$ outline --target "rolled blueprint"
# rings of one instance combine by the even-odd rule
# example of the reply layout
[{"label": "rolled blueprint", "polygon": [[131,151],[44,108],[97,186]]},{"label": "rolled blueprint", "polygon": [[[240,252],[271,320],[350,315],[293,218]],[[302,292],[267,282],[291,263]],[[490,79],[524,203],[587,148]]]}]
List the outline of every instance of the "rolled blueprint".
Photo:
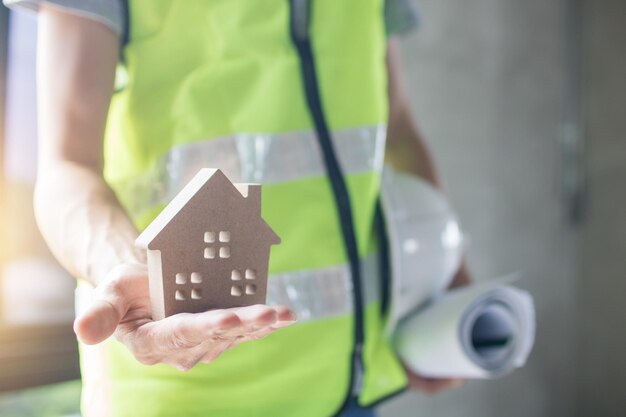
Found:
[{"label": "rolled blueprint", "polygon": [[420,375],[436,378],[451,377],[478,378],[489,378],[501,376],[524,365],[534,343],[535,331],[535,321],[534,308],[531,296],[525,291],[503,284],[472,285],[471,286],[453,290],[438,298],[424,308],[408,316],[399,323],[394,340],[398,354],[411,369]]}]

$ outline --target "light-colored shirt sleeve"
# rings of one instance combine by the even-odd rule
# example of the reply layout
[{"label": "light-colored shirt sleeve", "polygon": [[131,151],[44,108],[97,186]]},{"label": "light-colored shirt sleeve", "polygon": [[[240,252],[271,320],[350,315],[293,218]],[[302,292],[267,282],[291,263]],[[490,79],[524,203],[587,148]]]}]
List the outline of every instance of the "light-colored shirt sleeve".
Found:
[{"label": "light-colored shirt sleeve", "polygon": [[[16,8],[26,8],[36,11],[43,2],[47,3],[63,9],[69,12],[101,22],[110,28],[118,35],[122,36],[124,14],[123,9],[122,0],[3,0],[6,6]],[[418,14],[413,0],[384,0],[384,11],[387,36],[401,35],[406,34],[418,26]]]},{"label": "light-colored shirt sleeve", "polygon": [[3,0],[4,4],[8,7],[15,9],[28,9],[37,11],[41,4],[45,3],[64,10],[71,13],[97,21],[104,24],[112,30],[118,35],[121,35],[123,24],[123,10],[121,0]]}]

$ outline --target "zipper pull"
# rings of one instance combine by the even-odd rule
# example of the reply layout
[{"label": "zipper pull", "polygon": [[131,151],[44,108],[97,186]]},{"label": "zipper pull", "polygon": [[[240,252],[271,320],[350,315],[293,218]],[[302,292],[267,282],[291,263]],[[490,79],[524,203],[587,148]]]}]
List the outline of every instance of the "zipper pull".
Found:
[{"label": "zipper pull", "polygon": [[362,343],[355,344],[354,351],[353,376],[351,390],[353,397],[357,398],[362,388],[363,384],[363,376],[362,349]]}]

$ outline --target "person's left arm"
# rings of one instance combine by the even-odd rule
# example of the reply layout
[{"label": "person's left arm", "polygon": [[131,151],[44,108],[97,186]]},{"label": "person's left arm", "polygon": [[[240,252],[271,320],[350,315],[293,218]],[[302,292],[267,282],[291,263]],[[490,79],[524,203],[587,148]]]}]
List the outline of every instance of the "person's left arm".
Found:
[{"label": "person's left arm", "polygon": [[[442,190],[442,183],[436,169],[434,161],[423,137],[412,115],[409,100],[406,93],[405,82],[402,72],[399,47],[397,39],[392,38],[388,42],[387,57],[389,112],[385,162],[398,171],[414,174],[426,180],[438,188]],[[411,388],[431,393],[445,389],[457,387],[464,382],[460,379],[437,379],[425,378],[415,374],[407,369],[407,373]],[[465,262],[463,262],[449,288],[466,285],[471,282],[471,277]]]},{"label": "person's left arm", "polygon": [[[412,115],[401,63],[400,50],[397,38],[392,38],[388,41],[387,54],[388,88],[389,108],[388,128],[385,161],[398,171],[413,174],[422,178],[443,191],[443,187],[433,159],[425,140],[418,127]],[[449,288],[465,285],[471,283],[471,277],[464,261]]]}]

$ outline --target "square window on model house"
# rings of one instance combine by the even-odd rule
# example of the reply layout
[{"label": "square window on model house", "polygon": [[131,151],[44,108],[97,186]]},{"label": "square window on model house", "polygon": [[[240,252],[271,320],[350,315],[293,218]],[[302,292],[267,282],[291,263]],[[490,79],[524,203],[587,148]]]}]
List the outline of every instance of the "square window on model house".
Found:
[{"label": "square window on model house", "polygon": [[175,277],[175,280],[176,284],[181,285],[182,285],[186,284],[187,280],[187,278],[186,274],[182,273],[177,273]]},{"label": "square window on model house", "polygon": [[208,247],[204,249],[204,258],[207,259],[214,259],[216,256],[216,249],[213,247]]},{"label": "square window on model house", "polygon": [[207,243],[213,243],[216,241],[215,236],[215,232],[207,231],[204,235],[204,242]]},{"label": "square window on model house", "polygon": [[231,238],[231,233],[228,231],[220,231],[219,234],[219,242],[226,243],[230,242]]},{"label": "square window on model house", "polygon": [[231,275],[231,280],[234,281],[241,281],[242,279],[242,275],[240,271],[238,270],[232,270]]}]

